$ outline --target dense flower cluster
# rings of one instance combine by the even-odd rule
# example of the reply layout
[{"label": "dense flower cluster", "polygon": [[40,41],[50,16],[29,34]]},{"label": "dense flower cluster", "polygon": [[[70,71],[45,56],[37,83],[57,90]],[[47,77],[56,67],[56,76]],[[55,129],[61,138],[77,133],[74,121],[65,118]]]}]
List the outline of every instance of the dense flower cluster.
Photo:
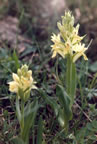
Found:
[{"label": "dense flower cluster", "polygon": [[51,36],[51,40],[52,40],[54,44],[50,47],[52,47],[53,54],[52,57],[54,57],[58,54],[62,56],[63,58],[68,54],[70,54],[72,57],[74,63],[79,57],[83,56],[85,60],[88,60],[87,55],[86,57],[85,52],[87,49],[85,46],[85,44],[82,44],[81,41],[84,37],[85,36],[81,37],[78,34],[79,29],[79,25],[78,23],[76,27],[74,27],[74,18],[71,13],[72,12],[66,12],[64,17],[63,15],[62,18],[62,25],[59,21],[58,24],[57,23],[58,27],[58,28],[60,32],[58,35],[53,34],[52,38]]},{"label": "dense flower cluster", "polygon": [[30,70],[28,70],[28,66],[27,65],[23,65],[20,70],[19,68],[16,75],[14,72],[12,75],[13,79],[14,80],[8,83],[9,85],[9,89],[12,93],[13,92],[17,93],[20,98],[24,97],[28,97],[28,96],[30,93],[31,89],[36,89],[37,87],[35,85],[36,82],[33,80],[32,75],[32,71]]}]

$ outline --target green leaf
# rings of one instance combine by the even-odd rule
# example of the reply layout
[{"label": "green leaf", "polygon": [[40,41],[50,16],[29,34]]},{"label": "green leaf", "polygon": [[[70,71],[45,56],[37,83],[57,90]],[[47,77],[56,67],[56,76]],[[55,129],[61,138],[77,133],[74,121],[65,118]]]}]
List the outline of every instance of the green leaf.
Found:
[{"label": "green leaf", "polygon": [[[29,103],[25,106],[24,111],[24,118],[26,119],[30,114],[35,112],[35,110],[36,112],[39,107],[38,102],[37,104],[36,99],[33,103]],[[36,106],[35,104],[36,101]]]},{"label": "green leaf", "polygon": [[91,144],[95,142],[96,142],[97,138],[96,136],[97,128],[97,121],[94,120],[94,121],[87,123],[85,127],[83,127],[79,130],[77,131],[75,136],[78,143],[81,144],[86,143],[87,140],[87,144],[88,142],[90,144],[91,142]]},{"label": "green leaf", "polygon": [[95,120],[92,121],[92,126],[97,129],[97,121]]},{"label": "green leaf", "polygon": [[46,144],[47,143],[43,140],[42,144]]},{"label": "green leaf", "polygon": [[34,46],[32,46],[25,44],[27,48],[25,49],[21,55],[21,58],[26,56],[34,52],[36,52],[37,48]]},{"label": "green leaf", "polygon": [[14,49],[13,56],[13,60],[15,61],[15,65],[16,69],[20,68],[19,60],[15,50]]},{"label": "green leaf", "polygon": [[93,72],[97,72],[97,61],[93,63],[89,66],[89,69]]},{"label": "green leaf", "polygon": [[62,86],[61,85],[57,85],[56,90],[56,94],[59,99],[59,101],[64,110],[64,117],[65,127],[67,127],[69,120],[73,119],[72,118],[72,113],[70,105],[70,98],[69,97]]},{"label": "green leaf", "polygon": [[14,137],[16,138],[12,138],[11,142],[14,144],[27,144],[25,143],[24,143],[22,139],[18,137]]},{"label": "green leaf", "polygon": [[23,140],[26,142],[29,136],[29,132],[31,127],[33,127],[34,122],[36,115],[38,107],[38,103],[37,100],[33,100],[35,101],[27,106],[29,107],[26,107],[24,114],[25,119],[24,120],[24,127],[22,135]]},{"label": "green leaf", "polygon": [[87,128],[88,130],[93,132],[97,132],[97,121],[92,121],[92,123],[87,123]]},{"label": "green leaf", "polygon": [[4,59],[8,57],[8,53],[7,49],[3,48],[0,47],[0,59]]},{"label": "green leaf", "polygon": [[64,122],[63,109],[61,109],[60,105],[55,101],[57,100],[53,98],[48,96],[47,95],[44,91],[40,89],[39,91],[41,95],[45,100],[47,104],[49,104],[54,111],[55,114],[58,120],[58,121],[63,128],[64,126]]},{"label": "green leaf", "polygon": [[59,107],[55,99],[51,97],[48,96],[44,91],[40,89],[39,91],[41,95],[46,101],[47,105],[48,104],[55,110],[55,114],[58,115],[59,109]]},{"label": "green leaf", "polygon": [[57,118],[59,123],[61,127],[64,127],[65,126],[64,115],[64,108],[63,110],[60,106],[59,111]]},{"label": "green leaf", "polygon": [[74,102],[74,98],[76,89],[76,70],[75,63],[73,63],[71,58],[69,55],[67,58],[67,65],[66,78],[66,82],[67,92],[70,97],[71,101],[71,106],[72,106]]},{"label": "green leaf", "polygon": [[20,124],[21,121],[21,115],[19,103],[18,96],[16,99],[16,111],[17,117],[19,121]]},{"label": "green leaf", "polygon": [[40,117],[38,124],[37,137],[37,144],[42,144],[42,136],[43,128],[43,124],[42,117]]},{"label": "green leaf", "polygon": [[77,130],[76,137],[76,141],[80,143],[78,144],[83,144],[84,142],[84,138],[86,131],[86,126],[85,128],[81,128],[78,132]]}]

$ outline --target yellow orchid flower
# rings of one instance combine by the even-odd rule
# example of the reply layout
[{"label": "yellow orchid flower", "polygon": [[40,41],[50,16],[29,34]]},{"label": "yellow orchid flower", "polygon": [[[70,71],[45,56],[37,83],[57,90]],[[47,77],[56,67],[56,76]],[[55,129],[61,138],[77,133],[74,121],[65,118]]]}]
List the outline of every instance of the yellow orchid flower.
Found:
[{"label": "yellow orchid flower", "polygon": [[19,68],[16,75],[14,72],[12,75],[13,79],[14,80],[8,83],[9,85],[9,90],[12,92],[14,92],[18,94],[19,96],[19,91],[20,91],[24,92],[21,94],[25,95],[25,93],[27,90],[30,94],[31,89],[37,89],[37,87],[35,85],[36,82],[33,80],[32,75],[32,71],[30,70],[28,70],[28,66],[27,65],[23,65],[20,70]]},{"label": "yellow orchid flower", "polygon": [[51,44],[53,54],[52,57],[54,57],[58,54],[62,56],[64,59],[67,54],[69,54],[72,58],[73,56],[73,62],[74,62],[79,58],[81,57],[79,56],[83,56],[86,61],[88,59],[86,55],[85,56],[85,51],[88,49],[84,47],[84,44],[81,44],[81,40],[85,37],[83,36],[79,36],[78,33],[79,29],[79,25],[78,23],[76,27],[74,27],[74,18],[71,13],[70,11],[65,13],[65,16],[62,16],[62,23],[60,22],[57,23],[57,25],[59,29],[59,31],[60,31],[58,35],[53,34],[51,37],[51,39],[54,44],[52,46]]},{"label": "yellow orchid flower", "polygon": [[78,43],[80,44],[76,44],[73,48],[73,52],[74,50],[75,54],[73,58],[73,62],[75,62],[79,57],[83,56],[85,60],[88,60],[87,56],[83,53],[88,49],[86,47],[85,49],[85,44]]},{"label": "yellow orchid flower", "polygon": [[64,54],[63,50],[64,52],[64,47],[65,47],[63,43],[62,43],[60,38],[60,34],[57,35],[53,34],[53,37],[52,35],[51,39],[55,44],[51,46],[52,48],[53,53],[52,57],[55,57],[57,53],[61,55],[63,58],[64,56],[63,52]]},{"label": "yellow orchid flower", "polygon": [[70,50],[70,46],[68,41],[65,43],[62,42],[60,36],[60,34],[56,35],[55,34],[52,36],[52,40],[55,44],[51,46],[52,48],[53,53],[52,58],[56,56],[58,54],[62,56],[64,59],[65,55],[66,55],[70,52],[71,54]]}]

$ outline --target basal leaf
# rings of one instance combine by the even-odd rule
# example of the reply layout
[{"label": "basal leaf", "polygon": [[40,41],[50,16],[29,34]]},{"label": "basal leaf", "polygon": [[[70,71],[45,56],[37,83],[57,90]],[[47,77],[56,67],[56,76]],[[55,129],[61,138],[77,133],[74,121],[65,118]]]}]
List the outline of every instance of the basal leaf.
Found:
[{"label": "basal leaf", "polygon": [[22,139],[18,137],[16,137],[11,140],[12,144],[27,144],[25,143],[24,143]]},{"label": "basal leaf", "polygon": [[72,119],[72,113],[70,105],[70,98],[69,97],[62,86],[61,85],[57,85],[56,90],[56,94],[59,99],[59,101],[64,110],[64,116],[65,126],[69,121],[70,120]]},{"label": "basal leaf", "polygon": [[28,107],[28,114],[26,109],[25,115],[24,124],[24,128],[23,132],[22,137],[24,141],[27,141],[29,133],[31,127],[33,127],[34,122],[36,115],[38,107],[38,103],[37,100],[34,100],[34,102],[28,105],[31,105],[29,106]]}]

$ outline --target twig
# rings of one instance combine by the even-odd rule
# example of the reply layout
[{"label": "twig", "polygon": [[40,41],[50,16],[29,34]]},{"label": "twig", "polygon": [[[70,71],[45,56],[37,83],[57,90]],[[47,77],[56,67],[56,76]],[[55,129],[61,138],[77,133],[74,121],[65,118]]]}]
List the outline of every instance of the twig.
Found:
[{"label": "twig", "polygon": [[90,118],[83,110],[75,100],[75,103],[85,116],[91,123],[92,121]]}]

